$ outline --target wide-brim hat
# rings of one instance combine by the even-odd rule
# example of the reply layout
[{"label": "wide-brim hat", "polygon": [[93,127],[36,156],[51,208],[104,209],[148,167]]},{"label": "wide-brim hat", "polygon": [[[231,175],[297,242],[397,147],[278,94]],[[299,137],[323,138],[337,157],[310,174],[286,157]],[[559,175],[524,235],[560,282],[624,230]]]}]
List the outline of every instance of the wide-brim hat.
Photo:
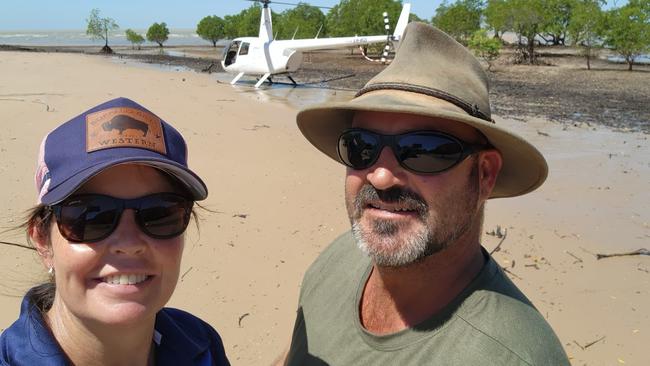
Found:
[{"label": "wide-brim hat", "polygon": [[488,95],[488,78],[479,62],[468,50],[439,29],[422,23],[413,22],[407,26],[393,62],[365,85],[352,100],[344,102],[332,102],[305,108],[297,114],[298,127],[310,143],[331,158],[342,163],[337,151],[338,139],[344,130],[350,128],[356,111],[390,112],[420,115],[463,123],[480,131],[502,155],[503,164],[490,198],[519,196],[534,190],[544,182],[548,173],[548,166],[543,156],[534,146],[518,135],[499,125],[492,119]]}]

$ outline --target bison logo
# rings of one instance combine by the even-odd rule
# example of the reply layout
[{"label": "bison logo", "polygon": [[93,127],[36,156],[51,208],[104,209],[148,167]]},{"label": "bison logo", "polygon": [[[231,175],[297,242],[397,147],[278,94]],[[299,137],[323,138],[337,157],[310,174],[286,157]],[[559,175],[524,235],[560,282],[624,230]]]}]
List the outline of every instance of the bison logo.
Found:
[{"label": "bison logo", "polygon": [[143,132],[143,137],[147,136],[149,130],[149,126],[143,122],[126,115],[119,114],[115,116],[108,122],[104,122],[101,126],[104,131],[118,130],[121,136],[125,130],[130,129],[139,130]]}]

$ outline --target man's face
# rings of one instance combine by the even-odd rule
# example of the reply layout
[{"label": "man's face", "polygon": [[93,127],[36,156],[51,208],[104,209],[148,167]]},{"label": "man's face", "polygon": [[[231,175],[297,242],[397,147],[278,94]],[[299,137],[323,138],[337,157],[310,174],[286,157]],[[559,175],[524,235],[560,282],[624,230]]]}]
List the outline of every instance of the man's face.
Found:
[{"label": "man's face", "polygon": [[[346,177],[345,190],[346,204],[354,235],[361,249],[371,257],[376,265],[393,267],[407,265],[446,248],[481,222],[483,202],[479,197],[479,167],[476,156],[471,156],[451,169],[435,175],[424,175],[411,172],[400,166],[392,150],[386,146],[381,152],[377,162],[367,169],[359,170],[348,168]],[[362,128],[385,134],[396,134],[416,130],[433,130],[448,133],[466,142],[481,143],[481,136],[475,129],[455,122],[444,121],[422,116],[395,113],[357,112],[352,127]]]}]

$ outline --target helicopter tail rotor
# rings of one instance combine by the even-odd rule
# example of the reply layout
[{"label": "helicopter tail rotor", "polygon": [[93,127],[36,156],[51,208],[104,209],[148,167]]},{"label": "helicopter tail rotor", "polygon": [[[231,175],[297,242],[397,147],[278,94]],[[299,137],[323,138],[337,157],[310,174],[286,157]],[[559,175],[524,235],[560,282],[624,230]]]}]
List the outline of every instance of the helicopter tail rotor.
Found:
[{"label": "helicopter tail rotor", "polygon": [[363,57],[367,60],[373,62],[379,62],[383,64],[388,64],[392,61],[389,57],[391,52],[395,49],[394,41],[394,37],[391,31],[390,21],[387,12],[383,12],[384,22],[384,26],[386,34],[386,42],[383,47],[380,53],[377,57],[371,57],[367,55],[363,47],[360,47],[361,52]]}]

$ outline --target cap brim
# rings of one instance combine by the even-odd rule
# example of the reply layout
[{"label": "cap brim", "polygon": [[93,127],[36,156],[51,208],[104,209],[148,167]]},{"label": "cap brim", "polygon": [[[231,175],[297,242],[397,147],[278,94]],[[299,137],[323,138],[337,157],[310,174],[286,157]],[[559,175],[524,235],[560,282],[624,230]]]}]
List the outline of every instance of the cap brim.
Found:
[{"label": "cap brim", "polygon": [[51,205],[61,202],[72,194],[82,185],[93,177],[105,170],[111,167],[122,164],[137,164],[148,165],[169,173],[175,177],[187,188],[193,199],[197,201],[205,199],[208,194],[207,188],[203,181],[192,171],[181,165],[167,159],[158,159],[150,157],[138,157],[138,156],[98,163],[84,170],[77,173],[62,183],[52,189],[41,198],[40,203],[47,205]]},{"label": "cap brim", "polygon": [[309,142],[332,159],[341,162],[337,151],[338,139],[343,130],[351,127],[354,111],[371,111],[415,114],[460,122],[475,128],[483,133],[492,145],[501,152],[503,164],[490,198],[509,197],[521,195],[533,191],[544,182],[548,174],[548,166],[542,154],[532,145],[519,136],[503,129],[494,123],[477,118],[451,108],[445,108],[438,103],[433,103],[425,97],[409,92],[392,90],[381,90],[364,94],[347,102],[328,103],[304,109],[297,114],[298,127]]}]

